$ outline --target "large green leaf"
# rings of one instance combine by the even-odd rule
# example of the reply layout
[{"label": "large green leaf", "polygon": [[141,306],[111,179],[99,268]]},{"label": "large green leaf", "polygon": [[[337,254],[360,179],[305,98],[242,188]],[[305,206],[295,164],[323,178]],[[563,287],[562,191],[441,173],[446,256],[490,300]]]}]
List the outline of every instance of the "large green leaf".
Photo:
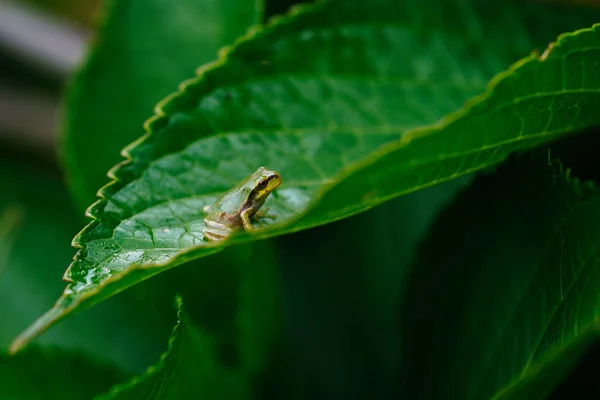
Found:
[{"label": "large green leaf", "polygon": [[172,333],[167,351],[163,354],[157,364],[150,367],[145,374],[113,388],[105,395],[98,398],[103,399],[187,399],[195,398],[218,399],[248,399],[252,398],[248,379],[240,370],[227,367],[219,359],[215,337],[193,325],[183,307],[183,302],[178,298],[178,321]]},{"label": "large green leaf", "polygon": [[[111,171],[116,180],[101,191],[102,199],[87,210],[94,219],[73,241],[81,249],[64,277],[71,282],[55,306],[16,341],[13,350],[75,309],[88,306],[168,268],[222,249],[223,243],[207,245],[202,238],[203,218],[201,208],[261,164],[279,170],[285,183],[270,200],[271,213],[277,215],[276,226],[257,233],[254,238],[280,234],[323,224],[367,209],[394,196],[441,182],[501,161],[512,151],[534,146],[579,128],[600,122],[598,84],[600,76],[595,72],[600,29],[587,29],[563,36],[541,57],[532,54],[495,78],[484,92],[486,82],[520,56],[553,39],[562,31],[592,25],[598,10],[535,4],[474,2],[468,6],[442,0],[433,14],[428,7],[387,0],[353,0],[325,2],[301,9],[238,42],[225,53],[221,61],[181,87],[181,91],[160,104],[159,115],[147,123],[149,133],[126,150],[129,159]],[[251,235],[241,235],[230,243],[252,240]],[[461,105],[478,93],[483,93],[461,109]]]},{"label": "large green leaf", "polygon": [[523,156],[509,162],[492,175],[480,177],[437,221],[428,240],[423,244],[413,275],[406,284],[411,289],[404,305],[405,314],[402,323],[406,346],[405,395],[409,398],[436,399],[543,399],[569,370],[592,338],[600,333],[600,191],[591,185],[572,178],[555,163],[551,165],[543,153],[539,158]]},{"label": "large green leaf", "polygon": [[8,356],[0,351],[0,398],[4,400],[43,400],[64,399],[75,400],[79,399],[86,400],[91,399],[94,395],[106,391],[110,386],[123,379],[124,375],[112,366],[91,359],[80,354],[53,348],[40,348],[34,347],[14,356]]},{"label": "large green leaf", "polygon": [[121,159],[120,150],[143,133],[143,121],[149,117],[156,103],[174,90],[181,81],[191,77],[198,66],[216,59],[218,50],[246,32],[249,26],[260,22],[262,18],[262,0],[238,0],[232,1],[204,0],[180,0],[167,2],[160,0],[108,0],[107,16],[88,61],[76,77],[68,97],[64,130],[63,157],[72,191],[79,204],[83,209],[95,200],[98,189],[109,181],[105,173]]}]

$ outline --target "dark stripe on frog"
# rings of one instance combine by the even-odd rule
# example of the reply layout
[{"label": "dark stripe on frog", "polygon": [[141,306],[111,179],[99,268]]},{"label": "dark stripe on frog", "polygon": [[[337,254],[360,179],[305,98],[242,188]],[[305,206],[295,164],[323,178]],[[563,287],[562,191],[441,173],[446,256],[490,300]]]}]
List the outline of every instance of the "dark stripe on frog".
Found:
[{"label": "dark stripe on frog", "polygon": [[[252,204],[256,204],[256,198],[260,195],[261,191],[257,184],[251,191],[246,200],[242,205],[240,208],[240,212],[251,207]],[[268,187],[268,183],[272,180],[279,176],[276,174],[271,174],[265,178],[267,181],[267,185],[264,190]]]}]

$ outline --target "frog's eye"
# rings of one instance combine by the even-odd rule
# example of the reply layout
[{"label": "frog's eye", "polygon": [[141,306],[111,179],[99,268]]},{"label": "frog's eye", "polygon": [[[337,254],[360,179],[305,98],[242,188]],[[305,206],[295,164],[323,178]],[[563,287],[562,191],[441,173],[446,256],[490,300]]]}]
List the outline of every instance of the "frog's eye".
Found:
[{"label": "frog's eye", "polygon": [[258,187],[262,189],[266,188],[268,183],[267,180],[263,179],[258,182]]}]

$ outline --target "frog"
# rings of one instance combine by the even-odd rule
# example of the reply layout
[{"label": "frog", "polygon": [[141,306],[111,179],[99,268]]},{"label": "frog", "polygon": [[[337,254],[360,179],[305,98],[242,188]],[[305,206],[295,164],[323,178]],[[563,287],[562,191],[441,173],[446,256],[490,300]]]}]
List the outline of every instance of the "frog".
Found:
[{"label": "frog", "polygon": [[202,231],[203,236],[209,241],[216,241],[225,239],[238,230],[252,231],[254,228],[250,220],[254,217],[262,217],[275,218],[275,216],[266,214],[264,208],[259,214],[259,209],[263,206],[267,198],[282,183],[281,174],[262,166],[219,197],[212,205],[204,207],[205,219],[204,217],[205,227]]}]

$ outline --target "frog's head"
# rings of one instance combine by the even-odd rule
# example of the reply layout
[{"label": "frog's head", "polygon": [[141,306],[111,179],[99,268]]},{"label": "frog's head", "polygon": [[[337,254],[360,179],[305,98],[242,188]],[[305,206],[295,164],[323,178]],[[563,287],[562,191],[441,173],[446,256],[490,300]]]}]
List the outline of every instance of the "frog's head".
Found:
[{"label": "frog's head", "polygon": [[264,202],[269,194],[276,188],[281,184],[282,180],[280,174],[275,171],[269,170],[264,167],[260,167],[255,174],[255,187],[253,191],[253,196],[256,201],[260,202]]}]

